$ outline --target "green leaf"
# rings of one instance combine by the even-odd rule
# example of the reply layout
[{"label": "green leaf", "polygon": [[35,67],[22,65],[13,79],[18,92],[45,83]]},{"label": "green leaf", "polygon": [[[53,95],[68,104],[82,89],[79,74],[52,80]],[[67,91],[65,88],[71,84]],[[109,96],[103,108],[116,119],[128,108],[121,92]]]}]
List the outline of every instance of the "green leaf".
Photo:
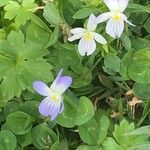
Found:
[{"label": "green leaf", "polygon": [[61,16],[59,12],[59,11],[54,3],[46,3],[48,4],[44,7],[44,11],[43,15],[44,17],[50,24],[55,25],[59,25],[59,23],[60,23],[62,19],[61,20]]},{"label": "green leaf", "polygon": [[123,150],[125,149],[121,148],[121,146],[119,146],[113,138],[109,137],[106,138],[106,139],[102,144],[104,150]]},{"label": "green leaf", "polygon": [[121,61],[120,68],[119,72],[124,79],[128,80],[129,78],[128,72],[128,68],[132,60],[132,54],[133,52],[132,51],[128,51],[123,57]]},{"label": "green leaf", "polygon": [[33,101],[27,101],[20,106],[20,110],[35,118],[39,117],[39,111],[38,110],[39,102],[35,101],[31,100]]},{"label": "green leaf", "polygon": [[[120,145],[125,145],[130,143],[131,141],[132,143],[132,137],[128,137],[124,136],[124,134],[130,131],[134,130],[134,124],[133,123],[129,124],[126,120],[122,120],[124,121],[121,121],[120,125],[115,125],[115,131],[113,133],[114,136],[117,141]],[[124,142],[125,141],[127,142]]]},{"label": "green leaf", "polygon": [[6,121],[6,122],[9,127],[15,134],[20,135],[25,134],[31,130],[32,126],[32,122],[33,118],[27,114],[23,112],[19,111],[12,113],[7,116]]},{"label": "green leaf", "polygon": [[82,19],[87,17],[90,16],[91,13],[97,13],[98,11],[98,9],[97,8],[93,6],[88,6],[90,7],[85,7],[76,12],[73,16],[74,19]]},{"label": "green leaf", "polygon": [[27,42],[31,42],[37,44],[38,46],[38,43],[41,47],[43,44],[44,48],[45,46],[48,42],[50,37],[50,33],[46,30],[40,27],[39,25],[32,23],[32,24],[28,26],[26,33],[27,38]]},{"label": "green leaf", "polygon": [[93,118],[84,124],[80,126],[78,126],[79,133],[80,137],[84,143],[86,143],[92,145],[97,145],[99,133],[99,128],[97,123],[95,119]]},{"label": "green leaf", "polygon": [[133,59],[131,65],[130,63],[128,71],[130,78],[137,82],[142,84],[146,84],[150,83],[150,69],[149,71],[150,65],[150,49],[148,48],[146,49],[144,49],[137,52],[133,55]]},{"label": "green leaf", "polygon": [[150,84],[143,84],[135,83],[133,88],[134,92],[134,94],[138,97],[142,98],[143,99],[149,99],[150,97]]},{"label": "green leaf", "polygon": [[58,139],[56,134],[54,133],[52,129],[50,129],[47,125],[43,123],[43,124],[38,125],[33,128],[32,130],[32,134],[33,142],[34,146],[38,149],[43,149],[48,150],[57,140]]},{"label": "green leaf", "polygon": [[81,145],[79,146],[78,146],[76,150],[102,150],[102,149],[96,146],[85,145]]},{"label": "green leaf", "polygon": [[133,3],[129,3],[129,6],[128,7],[134,12],[141,12],[139,13],[143,12],[150,13],[150,5],[144,6],[137,4]]},{"label": "green leaf", "polygon": [[[126,134],[133,131],[134,129],[134,124],[132,123],[129,124],[126,120],[122,120],[124,121],[121,121],[120,125],[115,125],[115,132],[114,130],[113,134],[116,140],[120,145],[123,149],[127,149],[133,146],[134,148],[137,145],[145,144],[149,143],[148,140],[148,136],[143,135],[137,136],[130,135],[126,136]],[[124,142],[125,141],[127,142]]]},{"label": "green leaf", "polygon": [[134,130],[130,132],[125,134],[126,136],[131,135],[146,135],[150,136],[150,125],[146,125],[148,126],[143,126]]},{"label": "green leaf", "polygon": [[109,120],[106,116],[102,116],[99,121],[98,124],[100,129],[99,132],[98,143],[100,146],[101,142],[102,144],[105,139],[107,135],[108,129],[110,124]]},{"label": "green leaf", "polygon": [[124,33],[123,33],[120,39],[121,39],[122,43],[126,50],[129,50],[127,51],[131,50],[131,42],[129,37]]},{"label": "green leaf", "polygon": [[68,102],[64,101],[64,105],[65,107],[63,113],[58,116],[56,120],[58,124],[59,124],[64,127],[71,128],[75,126],[74,122],[73,124],[73,120],[75,112],[75,111],[74,107],[69,104]]},{"label": "green leaf", "polygon": [[33,2],[35,1],[33,0],[23,0],[22,4],[21,5],[14,1],[9,1],[9,2],[4,8],[6,12],[4,17],[7,19],[11,19],[10,20],[15,18],[15,22],[20,25],[24,25],[26,22],[26,21],[30,19],[31,14],[37,10],[37,4]]},{"label": "green leaf", "polygon": [[[76,125],[81,125],[85,123],[89,120],[94,116],[94,109],[93,105],[88,98],[84,97],[82,97],[78,100],[77,98],[78,101],[77,104],[71,103],[67,100],[63,99],[65,100],[64,105],[65,103],[65,108],[63,113],[58,116],[56,120],[59,124],[65,127],[74,127]],[[72,101],[71,98],[70,101]]]},{"label": "green leaf", "polygon": [[25,147],[31,144],[32,144],[32,138],[31,133],[29,133],[22,135],[18,135],[17,137],[17,141],[21,147]]},{"label": "green leaf", "polygon": [[0,3],[0,7],[4,6],[8,4],[10,0],[1,0]]},{"label": "green leaf", "polygon": [[104,63],[106,67],[107,67],[117,72],[119,72],[120,67],[120,63],[121,61],[118,56],[115,55],[117,54],[112,53],[108,53],[105,57]]},{"label": "green leaf", "polygon": [[28,36],[25,40],[23,33],[21,31],[17,32],[12,31],[9,35],[8,34],[7,40],[0,41],[0,76],[3,80],[0,86],[2,94],[2,96],[7,98],[7,101],[15,96],[19,97],[22,91],[23,90],[27,89],[27,88],[32,91],[32,82],[36,80],[42,80],[46,82],[51,81],[53,80],[53,76],[51,72],[52,66],[48,63],[42,58],[45,54],[46,56],[48,52],[47,50],[43,48],[43,43],[40,44],[30,40],[28,40]]},{"label": "green leaf", "polygon": [[0,149],[3,150],[15,150],[16,149],[17,141],[15,136],[12,132],[7,130],[2,130],[4,131],[0,131]]},{"label": "green leaf", "polygon": [[85,123],[89,120],[94,116],[94,108],[92,102],[91,103],[89,99],[85,97],[81,97],[79,100],[79,102],[76,108],[76,111],[75,116],[73,120],[74,124],[79,125],[81,125]]}]

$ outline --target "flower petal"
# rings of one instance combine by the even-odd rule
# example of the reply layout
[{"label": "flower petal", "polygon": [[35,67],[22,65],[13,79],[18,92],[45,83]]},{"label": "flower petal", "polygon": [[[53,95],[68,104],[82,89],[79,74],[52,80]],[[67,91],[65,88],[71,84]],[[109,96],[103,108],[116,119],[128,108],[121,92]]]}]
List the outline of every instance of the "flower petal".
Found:
[{"label": "flower petal", "polygon": [[50,89],[44,82],[40,81],[37,81],[33,82],[33,87],[36,91],[37,92],[41,95],[46,96],[48,96],[50,91]]},{"label": "flower petal", "polygon": [[96,18],[96,22],[99,23],[103,22],[109,19],[112,15],[112,13],[111,12],[107,12],[105,13],[104,13],[100,15]]},{"label": "flower petal", "polygon": [[84,38],[85,37],[82,37],[79,42],[78,47],[79,54],[82,56],[85,56],[86,52],[84,46],[85,48],[85,42],[86,42]]},{"label": "flower petal", "polygon": [[118,11],[119,10],[118,1],[119,0],[104,0],[104,2],[111,11]]},{"label": "flower petal", "polygon": [[39,107],[39,111],[43,116],[47,117],[50,113],[50,107],[52,107],[52,103],[53,104],[51,100],[50,101],[50,97],[46,97],[40,104]]},{"label": "flower petal", "polygon": [[118,0],[119,11],[122,12],[125,10],[129,2],[129,0]]},{"label": "flower petal", "polygon": [[51,121],[55,119],[58,115],[60,111],[61,106],[61,102],[60,101],[56,101],[56,102],[51,100],[50,97],[46,97],[40,104],[39,107],[39,111],[42,115],[46,117],[51,116]]},{"label": "flower petal", "polygon": [[96,44],[94,40],[95,39],[93,39],[89,41],[85,40],[84,37],[80,40],[78,47],[78,48],[80,55],[85,56],[87,53],[87,56],[91,55],[95,50],[96,48]]},{"label": "flower petal", "polygon": [[71,29],[70,31],[72,34],[76,34],[83,33],[87,30],[83,28],[73,28],[75,29]]},{"label": "flower petal", "polygon": [[122,14],[122,19],[126,22],[132,26],[136,27],[135,26],[135,25],[128,21],[126,15]]},{"label": "flower petal", "polygon": [[50,88],[52,91],[57,93],[61,95],[63,93],[68,89],[72,82],[72,78],[69,76],[62,76],[62,69],[58,74],[56,78],[52,84]]},{"label": "flower petal", "polygon": [[112,18],[110,18],[107,24],[106,29],[106,33],[110,35],[110,36],[114,38],[119,37],[120,37],[124,29],[124,22],[122,18],[120,21],[116,21]]},{"label": "flower petal", "polygon": [[79,33],[77,34],[76,34],[72,36],[69,38],[68,37],[68,41],[72,42],[73,41],[81,38],[84,34],[85,33]]},{"label": "flower petal", "polygon": [[92,33],[93,37],[98,43],[103,44],[105,45],[107,42],[104,37],[103,38],[100,34],[93,32]]},{"label": "flower petal", "polygon": [[93,14],[91,14],[87,23],[87,30],[91,31],[95,31],[95,30],[97,26],[96,20],[96,16]]},{"label": "flower petal", "polygon": [[53,108],[50,113],[51,119],[52,122],[58,115],[60,111],[61,103],[59,102],[60,103],[55,103],[54,107]]},{"label": "flower petal", "polygon": [[64,104],[62,100],[59,113],[61,114],[64,110]]}]

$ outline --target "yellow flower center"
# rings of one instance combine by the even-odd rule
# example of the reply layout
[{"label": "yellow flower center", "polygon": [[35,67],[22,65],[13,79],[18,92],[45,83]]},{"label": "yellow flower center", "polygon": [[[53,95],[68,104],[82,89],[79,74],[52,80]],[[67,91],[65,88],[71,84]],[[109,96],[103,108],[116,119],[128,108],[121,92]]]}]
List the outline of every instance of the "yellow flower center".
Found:
[{"label": "yellow flower center", "polygon": [[53,95],[52,98],[52,100],[57,101],[59,98],[59,96],[55,95]]},{"label": "yellow flower center", "polygon": [[120,21],[121,19],[121,14],[117,12],[117,13],[114,14],[113,19],[116,21]]},{"label": "yellow flower center", "polygon": [[90,32],[86,32],[88,33],[85,33],[84,37],[86,41],[88,41],[92,40],[93,37],[91,33]]}]

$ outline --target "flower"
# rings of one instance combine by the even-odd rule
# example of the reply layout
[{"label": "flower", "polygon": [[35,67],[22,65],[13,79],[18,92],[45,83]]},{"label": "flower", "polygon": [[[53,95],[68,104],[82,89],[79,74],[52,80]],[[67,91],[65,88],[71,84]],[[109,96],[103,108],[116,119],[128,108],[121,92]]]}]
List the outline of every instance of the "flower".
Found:
[{"label": "flower", "polygon": [[119,37],[120,37],[124,29],[124,21],[133,26],[134,26],[133,24],[128,21],[126,16],[127,15],[123,14],[123,12],[126,8],[128,4],[129,0],[104,0],[104,2],[110,10],[110,12],[107,12],[100,15],[96,18],[96,22],[99,23],[103,22],[107,20],[108,20],[106,28],[106,33],[110,35],[110,36],[114,38]]},{"label": "flower", "polygon": [[63,69],[62,71],[61,69],[56,78],[51,85],[50,88],[44,83],[41,81],[37,81],[33,82],[33,87],[36,91],[37,92],[41,95],[47,97],[40,103],[39,107],[39,111],[43,116],[48,117],[46,116],[51,116],[51,121],[55,119],[58,115],[59,114],[63,112],[64,108],[64,106],[62,94],[68,89],[72,82],[72,78],[69,76],[62,76]]},{"label": "flower", "polygon": [[81,55],[83,56],[88,55],[88,56],[92,54],[95,50],[96,49],[96,45],[95,40],[100,43],[102,44],[106,44],[107,43],[105,39],[99,34],[94,32],[97,26],[97,23],[95,21],[96,18],[94,14],[91,14],[88,21],[87,25],[87,29],[81,28],[75,28],[69,31],[74,35],[68,39],[71,42],[75,40],[80,39],[78,46],[78,50],[80,54]]}]

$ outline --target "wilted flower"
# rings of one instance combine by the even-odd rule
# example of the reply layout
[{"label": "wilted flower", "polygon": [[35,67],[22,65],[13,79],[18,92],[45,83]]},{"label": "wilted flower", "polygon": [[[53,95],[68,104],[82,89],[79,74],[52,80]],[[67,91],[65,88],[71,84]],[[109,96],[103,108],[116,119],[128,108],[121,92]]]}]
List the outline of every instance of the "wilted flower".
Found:
[{"label": "wilted flower", "polygon": [[72,82],[72,78],[69,76],[62,76],[63,69],[62,71],[61,69],[56,78],[50,87],[50,88],[44,83],[41,81],[37,81],[33,82],[33,87],[40,95],[45,96],[47,97],[40,103],[39,107],[39,111],[43,116],[48,117],[46,116],[51,116],[51,120],[54,120],[58,115],[59,114],[63,112],[64,108],[64,106],[62,94],[68,89]]},{"label": "wilted flower", "polygon": [[72,42],[73,41],[79,39],[80,39],[78,46],[78,50],[80,54],[80,55],[85,56],[87,53],[87,55],[91,55],[95,50],[96,49],[96,45],[95,40],[100,43],[102,44],[106,44],[107,43],[105,39],[99,34],[94,32],[97,26],[97,23],[95,21],[96,18],[94,14],[91,14],[88,21],[87,25],[87,29],[81,28],[75,28],[69,31],[74,35],[68,39],[68,40]]},{"label": "wilted flower", "polygon": [[110,12],[107,12],[102,14],[97,17],[96,22],[99,23],[103,22],[107,20],[108,20],[106,28],[106,33],[113,37],[113,38],[120,37],[124,29],[124,21],[133,26],[134,26],[133,24],[128,21],[126,16],[127,15],[123,14],[123,12],[126,8],[128,4],[129,0],[104,0],[104,2],[110,10]]}]

